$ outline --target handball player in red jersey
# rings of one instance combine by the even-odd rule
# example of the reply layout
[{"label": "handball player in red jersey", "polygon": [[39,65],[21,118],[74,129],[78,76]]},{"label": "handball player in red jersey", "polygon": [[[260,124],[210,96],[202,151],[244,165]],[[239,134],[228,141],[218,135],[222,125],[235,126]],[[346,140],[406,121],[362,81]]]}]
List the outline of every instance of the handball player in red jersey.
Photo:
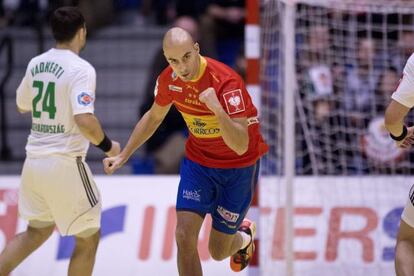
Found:
[{"label": "handball player in red jersey", "polygon": [[163,51],[169,65],[158,77],[154,92],[155,96],[154,104],[138,122],[125,147],[119,155],[104,159],[104,166],[106,173],[111,174],[125,163],[129,158],[156,130],[173,104],[183,116],[189,131],[189,135],[186,145],[186,158],[182,160],[176,206],[177,216],[177,226],[175,235],[178,249],[178,271],[181,276],[198,276],[203,274],[197,248],[199,232],[206,214],[210,212],[212,219],[212,228],[209,239],[209,251],[213,259],[222,260],[230,256],[230,265],[233,271],[240,271],[248,265],[254,252],[254,238],[256,231],[255,223],[245,218],[253,196],[258,178],[260,158],[269,150],[260,133],[257,111],[240,76],[229,67],[213,59],[201,56],[199,46],[185,30],[176,27],[169,30],[165,35],[163,41]]}]

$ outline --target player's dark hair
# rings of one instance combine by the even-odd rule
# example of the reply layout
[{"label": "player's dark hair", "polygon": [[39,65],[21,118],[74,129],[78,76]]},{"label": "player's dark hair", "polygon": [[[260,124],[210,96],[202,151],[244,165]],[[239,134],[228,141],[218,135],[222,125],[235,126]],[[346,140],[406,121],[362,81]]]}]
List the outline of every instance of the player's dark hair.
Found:
[{"label": "player's dark hair", "polygon": [[85,27],[85,20],[80,10],[76,7],[71,7],[62,7],[55,10],[52,14],[50,20],[50,24],[54,39],[58,42],[67,42],[71,41],[79,29]]}]

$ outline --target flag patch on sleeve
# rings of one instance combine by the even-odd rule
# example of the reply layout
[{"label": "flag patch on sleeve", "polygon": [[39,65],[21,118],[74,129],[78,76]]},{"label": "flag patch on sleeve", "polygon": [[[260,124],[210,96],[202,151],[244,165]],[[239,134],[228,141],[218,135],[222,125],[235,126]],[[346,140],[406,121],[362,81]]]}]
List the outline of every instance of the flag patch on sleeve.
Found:
[{"label": "flag patch on sleeve", "polygon": [[229,115],[245,111],[245,105],[243,100],[241,88],[236,90],[234,90],[224,93],[223,96],[226,104],[227,110],[227,111]]},{"label": "flag patch on sleeve", "polygon": [[85,92],[81,92],[77,97],[77,100],[79,104],[83,106],[87,106],[91,105],[94,101],[94,100],[93,96],[89,93]]}]

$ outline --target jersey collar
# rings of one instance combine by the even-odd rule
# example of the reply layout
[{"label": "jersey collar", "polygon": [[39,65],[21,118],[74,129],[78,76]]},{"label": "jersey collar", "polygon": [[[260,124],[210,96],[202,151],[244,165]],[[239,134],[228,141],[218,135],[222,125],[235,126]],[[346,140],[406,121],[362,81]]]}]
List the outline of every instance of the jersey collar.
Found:
[{"label": "jersey collar", "polygon": [[196,82],[200,80],[204,73],[206,69],[207,65],[207,61],[204,57],[200,55],[200,63],[198,73],[196,77],[189,81],[194,82]]}]

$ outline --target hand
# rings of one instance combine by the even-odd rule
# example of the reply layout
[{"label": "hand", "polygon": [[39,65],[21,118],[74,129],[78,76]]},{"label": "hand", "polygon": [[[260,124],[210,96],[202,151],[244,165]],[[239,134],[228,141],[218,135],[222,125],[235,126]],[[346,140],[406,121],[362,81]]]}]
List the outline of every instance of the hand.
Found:
[{"label": "hand", "polygon": [[409,149],[412,145],[414,142],[414,126],[407,128],[407,134],[405,138],[401,141],[396,141],[397,146],[404,149]]},{"label": "hand", "polygon": [[110,175],[114,173],[117,169],[121,168],[126,161],[120,154],[117,155],[113,157],[108,157],[103,160],[104,170],[106,174]]},{"label": "hand", "polygon": [[120,143],[116,141],[112,140],[112,146],[110,151],[109,149],[109,151],[105,153],[108,157],[112,157],[117,155],[119,154],[121,150]]},{"label": "hand", "polygon": [[207,88],[207,89],[200,93],[199,97],[199,101],[205,104],[212,112],[216,114],[223,109],[217,97],[215,89],[211,87]]}]

